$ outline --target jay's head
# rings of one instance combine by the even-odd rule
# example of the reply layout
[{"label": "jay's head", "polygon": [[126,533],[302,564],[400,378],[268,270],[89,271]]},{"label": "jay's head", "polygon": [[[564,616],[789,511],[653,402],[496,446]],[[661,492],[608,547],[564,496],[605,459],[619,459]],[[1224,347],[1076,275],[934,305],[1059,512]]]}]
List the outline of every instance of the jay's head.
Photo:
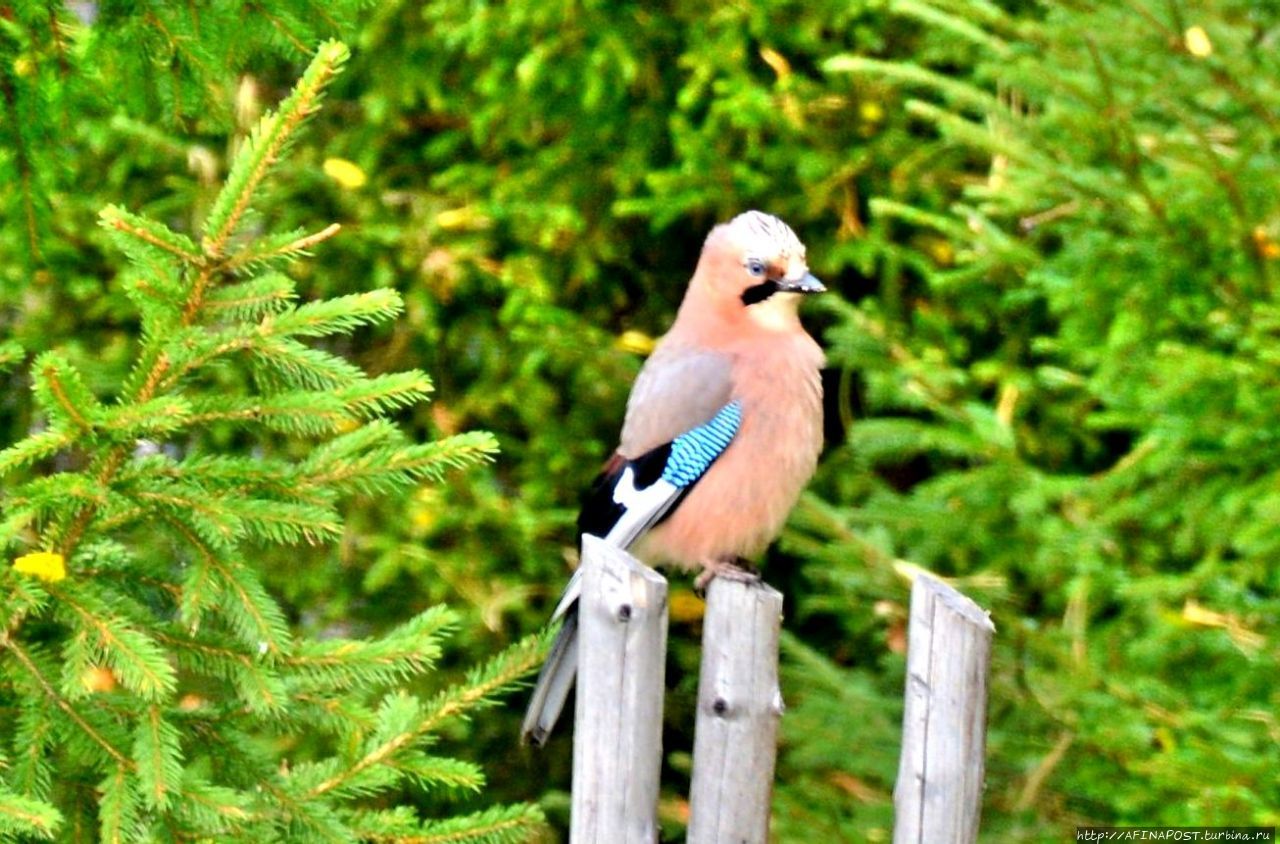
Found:
[{"label": "jay's head", "polygon": [[805,248],[791,228],[777,217],[752,210],[744,213],[713,229],[705,242],[697,274],[713,296],[730,309],[740,309],[745,316],[767,328],[786,328],[795,323],[798,304],[804,295],[822,292],[827,288],[808,270]]}]

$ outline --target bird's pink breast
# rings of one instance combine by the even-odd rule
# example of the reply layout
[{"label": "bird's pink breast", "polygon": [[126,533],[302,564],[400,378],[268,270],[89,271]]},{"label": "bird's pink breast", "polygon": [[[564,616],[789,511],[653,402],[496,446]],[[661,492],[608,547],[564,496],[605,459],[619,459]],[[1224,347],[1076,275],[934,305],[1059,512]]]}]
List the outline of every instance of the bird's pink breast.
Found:
[{"label": "bird's pink breast", "polygon": [[800,333],[771,344],[754,344],[734,355],[734,397],[743,400],[744,416],[741,428],[730,445],[667,520],[645,535],[637,549],[640,555],[653,562],[665,562],[695,569],[711,559],[755,556],[777,536],[803,488],[813,474],[822,444],[821,351],[808,335]]}]

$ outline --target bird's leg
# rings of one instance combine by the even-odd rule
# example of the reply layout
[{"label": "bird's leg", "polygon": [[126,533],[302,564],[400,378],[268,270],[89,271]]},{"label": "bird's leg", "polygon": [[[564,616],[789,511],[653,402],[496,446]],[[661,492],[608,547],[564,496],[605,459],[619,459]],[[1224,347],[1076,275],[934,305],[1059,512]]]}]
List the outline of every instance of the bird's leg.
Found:
[{"label": "bird's leg", "polygon": [[693,583],[696,595],[704,596],[710,581],[718,577],[728,580],[752,584],[761,582],[761,576],[756,566],[744,558],[740,557],[720,557],[704,560],[702,570]]}]

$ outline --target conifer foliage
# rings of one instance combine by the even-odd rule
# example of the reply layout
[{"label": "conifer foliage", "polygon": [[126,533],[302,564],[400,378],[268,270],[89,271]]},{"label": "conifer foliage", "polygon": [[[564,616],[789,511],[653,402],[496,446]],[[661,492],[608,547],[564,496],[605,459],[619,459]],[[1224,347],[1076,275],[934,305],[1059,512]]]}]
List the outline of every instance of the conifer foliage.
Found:
[{"label": "conifer foliage", "polygon": [[[0,473],[5,483],[0,536],[14,563],[0,569],[0,840],[105,841],[517,841],[541,822],[537,809],[519,804],[431,822],[393,801],[405,789],[477,790],[484,780],[478,767],[428,750],[438,727],[479,707],[534,662],[538,642],[528,639],[475,670],[459,685],[419,698],[406,685],[431,671],[455,617],[443,607],[432,608],[376,639],[298,639],[254,569],[254,549],[270,544],[311,545],[339,537],[343,496],[382,493],[442,478],[444,471],[485,461],[496,449],[490,434],[466,433],[427,443],[410,442],[388,416],[427,397],[432,383],[419,371],[370,375],[317,343],[396,318],[402,307],[398,293],[382,289],[300,304],[287,269],[339,228],[269,232],[252,201],[347,58],[345,45],[326,42],[289,96],[244,141],[196,237],[119,207],[102,210],[100,222],[128,261],[119,277],[141,320],[133,368],[108,392],[86,375],[70,353],[55,349],[35,356],[29,372],[41,423],[29,436],[0,452]],[[208,442],[273,443],[262,455],[213,453]],[[0,347],[0,362],[11,369],[25,357],[13,344]]]},{"label": "conifer foliage", "polygon": [[[1277,575],[1280,399],[1274,371],[1280,356],[1280,195],[1273,189],[1280,138],[1280,19],[1249,0],[1149,4],[1088,1],[1046,7],[1043,16],[1012,16],[982,4],[893,4],[982,49],[977,69],[961,79],[942,63],[835,55],[824,66],[832,74],[908,85],[897,107],[918,121],[922,136],[977,163],[945,208],[883,196],[870,202],[877,225],[904,241],[883,247],[883,267],[911,267],[902,295],[832,306],[840,321],[827,335],[832,361],[859,376],[860,417],[848,426],[849,446],[827,459],[822,500],[811,499],[787,540],[820,586],[806,611],[881,600],[881,621],[833,613],[853,636],[896,638],[904,615],[896,574],[920,565],[952,578],[994,611],[995,638],[983,834],[996,841],[1052,841],[1076,823],[1273,825],[1280,796],[1276,677],[1280,670],[1280,579]],[[790,642],[795,664],[836,690],[793,707],[792,715],[812,726],[837,702],[878,711],[901,696],[902,679],[894,675],[877,703],[861,671],[847,678],[810,667],[810,653]],[[824,733],[792,758],[819,772],[844,765],[871,801],[889,806],[894,757],[879,754],[894,735],[853,764],[833,754],[843,744]]]}]

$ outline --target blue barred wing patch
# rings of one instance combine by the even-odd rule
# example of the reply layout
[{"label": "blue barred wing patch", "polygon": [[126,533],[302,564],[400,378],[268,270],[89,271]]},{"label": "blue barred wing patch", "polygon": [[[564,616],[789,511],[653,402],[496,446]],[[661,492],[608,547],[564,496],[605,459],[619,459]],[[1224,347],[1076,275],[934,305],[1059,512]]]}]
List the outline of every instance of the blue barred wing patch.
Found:
[{"label": "blue barred wing patch", "polygon": [[675,438],[671,444],[671,449],[661,479],[681,489],[693,484],[725,450],[739,429],[742,419],[742,404],[736,400],[726,405],[708,422]]}]

